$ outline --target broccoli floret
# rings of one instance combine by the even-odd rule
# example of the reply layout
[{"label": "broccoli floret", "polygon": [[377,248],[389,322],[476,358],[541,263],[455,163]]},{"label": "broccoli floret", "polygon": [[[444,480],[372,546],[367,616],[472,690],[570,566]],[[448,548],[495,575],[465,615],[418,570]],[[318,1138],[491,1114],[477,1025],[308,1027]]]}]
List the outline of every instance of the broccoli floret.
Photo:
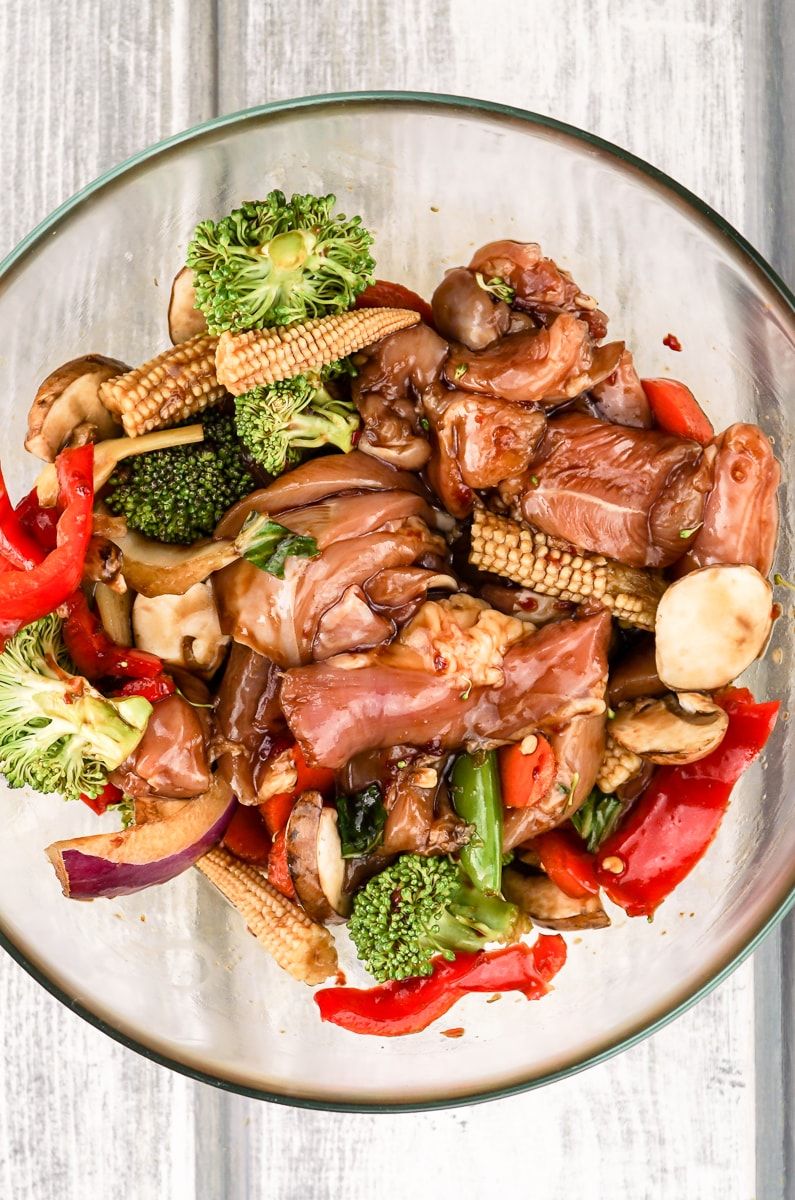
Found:
[{"label": "broccoli floret", "polygon": [[451,960],[457,951],[478,951],[487,941],[512,941],[524,931],[525,926],[515,906],[498,897],[485,895],[473,886],[456,863],[447,858],[408,854],[401,857],[369,881],[356,896],[348,928],[360,959],[378,982],[432,974],[432,957],[438,953]]},{"label": "broccoli floret", "polygon": [[340,376],[340,364],[333,364],[319,374],[300,375],[265,387],[256,387],[236,398],[236,426],[238,435],[256,462],[272,475],[277,475],[299,460],[301,450],[333,445],[345,453],[351,449],[353,436],[359,425],[359,416],[353,404],[334,396],[325,386],[326,380]]},{"label": "broccoli floret", "polygon": [[262,201],[247,202],[216,223],[208,219],[198,225],[188,249],[187,264],[193,269],[196,303],[206,317],[210,332],[236,331],[273,326],[339,312],[351,308],[357,295],[373,282],[374,261],[369,252],[373,240],[358,216],[331,215],[336,196],[293,195],[289,202],[282,191],[274,190]]},{"label": "broccoli floret", "polygon": [[116,468],[107,485],[106,502],[112,513],[125,517],[130,528],[165,543],[188,544],[212,533],[221,516],[230,506],[257,486],[243,459],[241,447],[235,433],[234,416],[222,411],[213,411],[203,415],[204,440],[198,443],[154,451],[126,459]]},{"label": "broccoli floret", "polygon": [[97,796],[107,781],[108,773],[120,765],[140,742],[153,707],[141,697],[107,700],[83,678],[72,674],[61,632],[62,621],[54,613],[23,628],[8,642],[0,657],[0,770],[11,788],[27,786],[44,793],[59,792],[68,799]]}]

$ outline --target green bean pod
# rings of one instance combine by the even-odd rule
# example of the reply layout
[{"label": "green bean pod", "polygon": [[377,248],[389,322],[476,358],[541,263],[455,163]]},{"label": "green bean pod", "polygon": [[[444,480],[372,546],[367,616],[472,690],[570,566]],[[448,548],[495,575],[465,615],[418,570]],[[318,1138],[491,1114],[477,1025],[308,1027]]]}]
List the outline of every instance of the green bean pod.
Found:
[{"label": "green bean pod", "polygon": [[471,838],[460,854],[461,867],[478,888],[487,893],[499,893],[501,889],[502,859],[502,805],[496,753],[492,751],[477,760],[470,754],[462,754],[455,761],[451,777],[451,797],[456,813],[475,828]]}]

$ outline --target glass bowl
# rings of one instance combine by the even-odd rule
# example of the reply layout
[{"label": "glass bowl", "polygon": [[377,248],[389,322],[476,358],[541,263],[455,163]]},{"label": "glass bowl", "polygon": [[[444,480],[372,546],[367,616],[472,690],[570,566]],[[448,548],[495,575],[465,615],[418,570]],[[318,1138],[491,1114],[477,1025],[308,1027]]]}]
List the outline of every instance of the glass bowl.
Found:
[{"label": "glass bowl", "polygon": [[[594,137],[530,113],[458,98],[364,93],[275,104],[216,121],[166,141],[115,169],[53,213],[3,264],[0,290],[3,463],[13,495],[31,486],[37,464],[21,451],[27,410],[38,383],[53,367],[81,353],[98,352],[137,364],[165,346],[168,291],[195,222],[271,189],[337,193],[341,209],[360,213],[376,235],[378,276],[401,280],[428,296],[445,268],[467,261],[473,247],[501,236],[538,241],[611,316],[611,336],[626,338],[644,376],[672,373],[688,382],[719,428],[737,420],[759,421],[790,468],[795,364],[794,302],[766,264],[719,216],[656,170]],[[119,900],[80,904],[65,901],[42,848],[52,840],[97,829],[97,819],[81,805],[5,789],[0,796],[0,929],[5,947],[52,993],[119,1041],[197,1078],[257,1097],[329,1108],[431,1107],[502,1095],[552,1080],[611,1054],[660,1026],[725,976],[788,909],[795,880],[795,761],[787,721],[781,719],[765,756],[743,779],[720,833],[703,862],[649,924],[613,911],[612,929],[569,937],[569,959],[550,996],[535,1004],[510,994],[493,1004],[472,996],[422,1035],[390,1041],[356,1037],[320,1022],[311,992],[279,971],[209,884],[193,871],[158,889]],[[760,697],[779,697],[790,710],[794,676],[789,599],[767,655],[746,680]],[[793,500],[787,494],[776,569],[792,576]],[[341,961],[350,981],[365,980],[345,944]],[[439,1033],[452,1024],[466,1033],[454,1042]],[[683,349],[675,355],[662,342],[671,332]]]}]

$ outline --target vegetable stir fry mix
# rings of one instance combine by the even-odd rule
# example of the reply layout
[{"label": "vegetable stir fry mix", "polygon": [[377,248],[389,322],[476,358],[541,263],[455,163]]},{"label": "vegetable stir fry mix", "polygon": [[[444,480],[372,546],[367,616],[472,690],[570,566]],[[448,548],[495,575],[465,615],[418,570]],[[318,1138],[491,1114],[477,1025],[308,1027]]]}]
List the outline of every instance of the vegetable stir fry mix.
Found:
[{"label": "vegetable stir fry mix", "polygon": [[764,652],[776,613],[770,575],[777,545],[779,468],[766,435],[750,423],[715,429],[689,387],[668,378],[640,379],[631,350],[607,337],[607,317],[580,285],[532,242],[493,241],[444,273],[428,303],[403,282],[376,280],[372,238],[359,217],[340,214],[334,197],[274,192],[197,226],[171,293],[167,324],[172,345],[137,367],[93,353],[54,369],[32,399],[26,448],[43,462],[34,490],[14,502],[0,477],[0,766],[7,784],[86,802],[87,834],[47,848],[65,896],[82,899],[116,896],[160,884],[195,865],[233,907],[279,966],[306,985],[325,983],[339,971],[336,931],[347,924],[361,986],[327,986],[315,995],[320,1017],[356,1034],[391,1036],[420,1032],[468,992],[518,991],[539,999],[566,961],[565,932],[608,928],[613,908],[649,918],[709,850],[741,773],[760,754],[776,724],[777,701],[756,699],[735,680]]}]

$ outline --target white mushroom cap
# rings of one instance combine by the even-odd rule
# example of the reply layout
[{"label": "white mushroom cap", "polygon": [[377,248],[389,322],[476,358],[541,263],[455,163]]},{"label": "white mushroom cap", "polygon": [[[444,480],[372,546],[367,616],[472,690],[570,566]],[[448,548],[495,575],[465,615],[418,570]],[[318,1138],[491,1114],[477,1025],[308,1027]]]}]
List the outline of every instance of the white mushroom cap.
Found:
[{"label": "white mushroom cap", "polygon": [[168,316],[169,335],[173,344],[177,345],[207,330],[205,315],[195,307],[194,272],[188,267],[183,267],[174,278],[169,301]]},{"label": "white mushroom cap", "polygon": [[620,706],[608,726],[609,733],[621,747],[653,763],[683,764],[700,760],[716,749],[723,739],[728,725],[728,717],[725,711],[710,698],[699,693],[682,693],[678,695],[671,694],[661,698],[643,698]]},{"label": "white mushroom cap", "polygon": [[183,595],[137,596],[133,605],[132,620],[136,646],[160,657],[165,663],[210,674],[219,666],[230,639],[222,634],[211,585],[205,581],[192,585]]},{"label": "white mushroom cap", "polygon": [[727,685],[745,670],[763,651],[771,631],[773,602],[771,584],[754,568],[747,565],[715,565],[695,571],[674,582],[662,596],[657,610],[655,627],[657,672],[662,682],[674,691],[711,691]]}]

